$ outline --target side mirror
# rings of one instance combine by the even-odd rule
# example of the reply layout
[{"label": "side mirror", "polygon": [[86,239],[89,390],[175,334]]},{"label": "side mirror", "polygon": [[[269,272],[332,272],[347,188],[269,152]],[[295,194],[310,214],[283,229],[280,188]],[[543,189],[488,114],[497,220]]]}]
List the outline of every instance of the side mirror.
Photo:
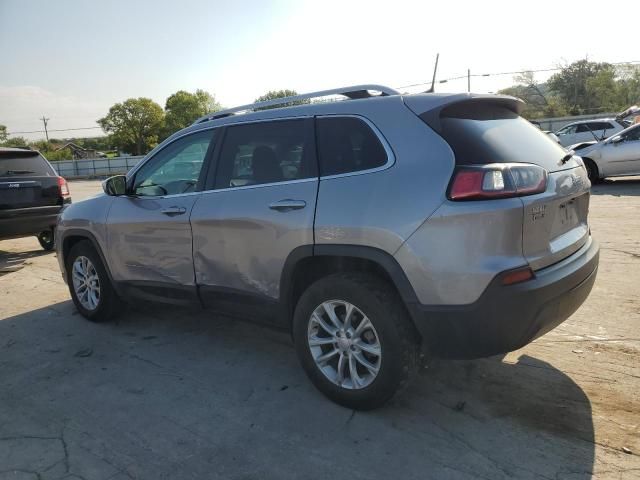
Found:
[{"label": "side mirror", "polygon": [[623,137],[619,136],[616,136],[611,139],[611,143],[616,144],[618,144],[622,142],[623,141]]},{"label": "side mirror", "polygon": [[112,177],[111,177],[102,182],[102,186],[104,191],[107,195],[114,196],[119,196],[127,194],[126,175],[117,175]]}]

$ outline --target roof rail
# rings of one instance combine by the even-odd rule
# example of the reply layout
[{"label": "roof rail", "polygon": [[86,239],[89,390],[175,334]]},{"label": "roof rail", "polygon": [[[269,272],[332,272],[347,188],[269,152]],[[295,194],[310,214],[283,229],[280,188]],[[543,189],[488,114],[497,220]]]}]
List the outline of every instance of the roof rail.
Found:
[{"label": "roof rail", "polygon": [[196,120],[194,124],[202,123],[207,121],[226,117],[239,112],[255,111],[262,108],[286,104],[316,98],[334,95],[342,95],[350,99],[368,98],[375,96],[369,92],[380,92],[380,96],[398,95],[401,93],[393,89],[385,86],[373,84],[366,84],[320,91],[269,100],[235,107],[211,113]]}]

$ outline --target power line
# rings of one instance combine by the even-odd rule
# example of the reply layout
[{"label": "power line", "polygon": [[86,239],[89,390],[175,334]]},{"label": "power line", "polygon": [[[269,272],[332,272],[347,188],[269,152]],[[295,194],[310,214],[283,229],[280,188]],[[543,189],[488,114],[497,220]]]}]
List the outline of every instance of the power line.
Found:
[{"label": "power line", "polygon": [[[70,131],[85,130],[96,129],[100,129],[103,127],[96,126],[94,127],[84,127],[64,129],[48,129],[48,132],[55,132]],[[33,133],[42,133],[46,131],[44,130],[36,130],[32,131],[27,131],[11,132],[7,132],[7,135],[28,134]]]},{"label": "power line", "polygon": [[[456,80],[467,79],[470,77],[486,77],[510,75],[522,74],[531,72],[532,73],[537,73],[557,71],[561,70],[566,67],[549,67],[551,68],[531,69],[516,71],[498,72],[475,74],[465,74],[440,80],[437,83],[445,83]],[[635,65],[640,64],[640,59],[635,61],[615,62],[609,64],[614,66],[621,65]],[[429,84],[429,82],[423,82],[414,84],[395,87],[399,89],[420,86]]]}]

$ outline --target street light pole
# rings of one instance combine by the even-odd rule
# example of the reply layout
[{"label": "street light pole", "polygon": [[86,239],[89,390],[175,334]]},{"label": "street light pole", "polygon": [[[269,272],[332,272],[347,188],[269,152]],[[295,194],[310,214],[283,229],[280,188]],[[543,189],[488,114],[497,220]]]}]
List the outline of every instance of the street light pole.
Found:
[{"label": "street light pole", "polygon": [[468,93],[470,93],[471,76],[470,69],[468,69],[467,77],[468,83]]}]

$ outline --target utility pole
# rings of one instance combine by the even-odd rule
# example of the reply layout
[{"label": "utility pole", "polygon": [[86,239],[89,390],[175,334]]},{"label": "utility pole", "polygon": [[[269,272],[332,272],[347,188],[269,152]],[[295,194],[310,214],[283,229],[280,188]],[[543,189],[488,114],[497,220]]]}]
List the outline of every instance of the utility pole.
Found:
[{"label": "utility pole", "polygon": [[47,144],[49,141],[49,140],[47,128],[47,124],[49,120],[49,118],[45,118],[44,115],[43,116],[41,119],[43,121],[46,138]]},{"label": "utility pole", "polygon": [[468,81],[468,93],[470,93],[471,76],[470,69],[468,69],[467,79]]}]

